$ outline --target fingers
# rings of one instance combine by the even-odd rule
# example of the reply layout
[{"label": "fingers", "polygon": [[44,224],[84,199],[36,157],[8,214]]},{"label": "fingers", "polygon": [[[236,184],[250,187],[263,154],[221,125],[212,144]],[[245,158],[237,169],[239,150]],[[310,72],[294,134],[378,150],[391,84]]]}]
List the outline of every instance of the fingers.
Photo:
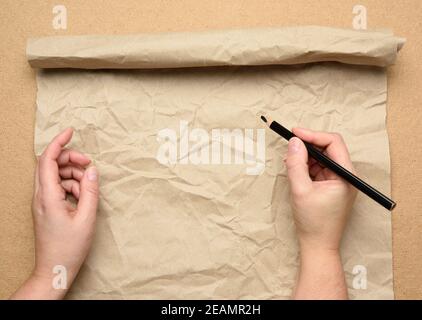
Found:
[{"label": "fingers", "polygon": [[40,184],[50,190],[53,190],[59,186],[60,179],[59,178],[57,160],[63,148],[71,139],[73,132],[73,128],[68,128],[62,132],[55,137],[46,148],[43,153],[39,159],[39,178]]},{"label": "fingers", "polygon": [[72,193],[76,199],[79,199],[80,193],[80,183],[83,178],[85,170],[77,167],[72,166],[68,166],[59,169],[59,173],[61,178],[62,178],[61,183],[61,185],[66,192],[68,193]]},{"label": "fingers", "polygon": [[98,175],[97,169],[94,167],[88,167],[85,171],[81,180],[80,185],[80,192],[78,205],[77,209],[80,216],[85,217],[95,217],[98,203],[99,192]]},{"label": "fingers", "polygon": [[312,181],[309,175],[309,171],[307,163],[308,159],[308,154],[305,146],[303,142],[295,137],[289,140],[287,157],[286,162],[287,172],[288,178],[290,185],[291,191],[293,195],[299,195],[304,193],[308,191],[312,186]]},{"label": "fingers", "polygon": [[80,193],[80,186],[79,181],[72,179],[66,179],[68,180],[63,180],[61,181],[61,185],[66,192],[69,193],[73,194],[73,196],[77,199],[79,199]]},{"label": "fingers", "polygon": [[55,196],[61,200],[65,191],[72,194],[78,200],[78,213],[81,212],[81,216],[91,215],[95,217],[98,200],[98,180],[95,168],[84,169],[91,161],[83,154],[74,150],[64,149],[65,145],[70,142],[73,132],[72,128],[68,128],[56,136],[47,147],[39,159],[36,174],[36,179],[48,195],[54,199]]},{"label": "fingers", "polygon": [[48,159],[56,161],[59,156],[61,152],[63,147],[68,143],[69,143],[72,137],[73,133],[73,129],[71,128],[67,128],[56,136],[50,143],[44,151],[42,156],[43,156]]},{"label": "fingers", "polygon": [[59,169],[59,174],[62,179],[74,179],[78,181],[81,181],[83,177],[84,173],[84,169],[72,166],[68,166]]},{"label": "fingers", "polygon": [[69,149],[66,149],[62,151],[57,159],[57,162],[59,166],[65,166],[71,164],[75,164],[80,166],[83,167],[87,166],[91,161],[88,157],[81,153],[77,151]]},{"label": "fingers", "polygon": [[294,128],[293,131],[294,134],[301,139],[312,144],[317,147],[325,149],[325,153],[332,159],[350,171],[354,173],[354,170],[347,147],[341,135],[334,133],[318,132],[307,129],[299,128]]}]

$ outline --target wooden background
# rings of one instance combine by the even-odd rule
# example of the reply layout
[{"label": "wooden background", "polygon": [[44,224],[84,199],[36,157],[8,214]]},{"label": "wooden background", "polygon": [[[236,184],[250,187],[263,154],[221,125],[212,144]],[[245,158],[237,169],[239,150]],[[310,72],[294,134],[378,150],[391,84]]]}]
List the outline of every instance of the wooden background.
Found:
[{"label": "wooden background", "polygon": [[[422,0],[369,0],[363,1],[339,0],[229,0],[182,0],[121,0],[117,1],[85,0],[28,1],[2,0],[0,6],[0,185],[0,298],[7,298],[24,280],[30,273],[34,263],[34,251],[31,206],[34,164],[33,141],[36,89],[34,72],[28,65],[25,55],[26,40],[30,37],[54,35],[101,34],[116,34],[173,31],[190,31],[227,28],[265,26],[317,25],[352,28],[352,7],[358,3],[366,6],[368,13],[368,27],[372,29],[387,28],[393,30],[395,34],[407,38],[407,43],[400,53],[397,64],[388,70],[388,110],[387,123],[390,141],[392,169],[392,194],[398,205],[392,216],[393,225],[394,284],[396,299],[422,298],[422,166],[418,163],[422,155],[422,105]],[[68,26],[66,30],[54,30],[52,26],[52,7],[59,4],[67,6]]]}]

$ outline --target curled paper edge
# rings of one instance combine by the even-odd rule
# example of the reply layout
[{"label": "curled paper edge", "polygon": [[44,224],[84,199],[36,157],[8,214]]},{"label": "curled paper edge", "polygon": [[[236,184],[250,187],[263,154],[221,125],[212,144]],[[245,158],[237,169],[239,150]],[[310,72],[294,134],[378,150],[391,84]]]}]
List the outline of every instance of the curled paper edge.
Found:
[{"label": "curled paper edge", "polygon": [[395,37],[391,32],[377,31],[365,31],[313,26],[245,29],[212,31],[110,36],[100,35],[70,36],[59,36],[28,39],[26,54],[29,64],[34,68],[119,69],[146,69],[171,68],[229,66],[288,65],[327,61],[332,61],[350,64],[384,67],[394,64],[398,51],[404,46],[405,38]]}]

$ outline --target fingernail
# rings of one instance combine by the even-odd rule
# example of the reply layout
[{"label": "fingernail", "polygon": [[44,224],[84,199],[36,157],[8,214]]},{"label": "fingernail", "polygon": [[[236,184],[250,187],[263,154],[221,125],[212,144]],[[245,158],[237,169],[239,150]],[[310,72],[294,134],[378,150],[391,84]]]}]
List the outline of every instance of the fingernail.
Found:
[{"label": "fingernail", "polygon": [[291,153],[297,153],[299,150],[300,146],[300,142],[298,138],[294,137],[290,139],[288,145],[288,152]]},{"label": "fingernail", "polygon": [[95,167],[92,166],[87,169],[87,176],[89,181],[96,181],[98,177],[97,171]]}]

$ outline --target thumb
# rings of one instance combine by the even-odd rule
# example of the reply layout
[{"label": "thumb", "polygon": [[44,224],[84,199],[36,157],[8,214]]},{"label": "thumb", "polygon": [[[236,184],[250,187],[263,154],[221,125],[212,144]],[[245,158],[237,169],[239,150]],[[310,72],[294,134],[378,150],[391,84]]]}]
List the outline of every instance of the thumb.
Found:
[{"label": "thumb", "polygon": [[97,208],[99,195],[98,174],[98,170],[92,166],[86,169],[80,183],[80,194],[77,209],[79,214],[87,216],[95,216]]},{"label": "thumb", "polygon": [[286,162],[287,172],[288,178],[290,185],[291,191],[293,195],[302,194],[308,190],[312,185],[312,181],[309,175],[309,169],[307,163],[308,159],[308,155],[307,150],[303,142],[298,137],[294,137],[289,140],[288,146],[288,150]]}]

